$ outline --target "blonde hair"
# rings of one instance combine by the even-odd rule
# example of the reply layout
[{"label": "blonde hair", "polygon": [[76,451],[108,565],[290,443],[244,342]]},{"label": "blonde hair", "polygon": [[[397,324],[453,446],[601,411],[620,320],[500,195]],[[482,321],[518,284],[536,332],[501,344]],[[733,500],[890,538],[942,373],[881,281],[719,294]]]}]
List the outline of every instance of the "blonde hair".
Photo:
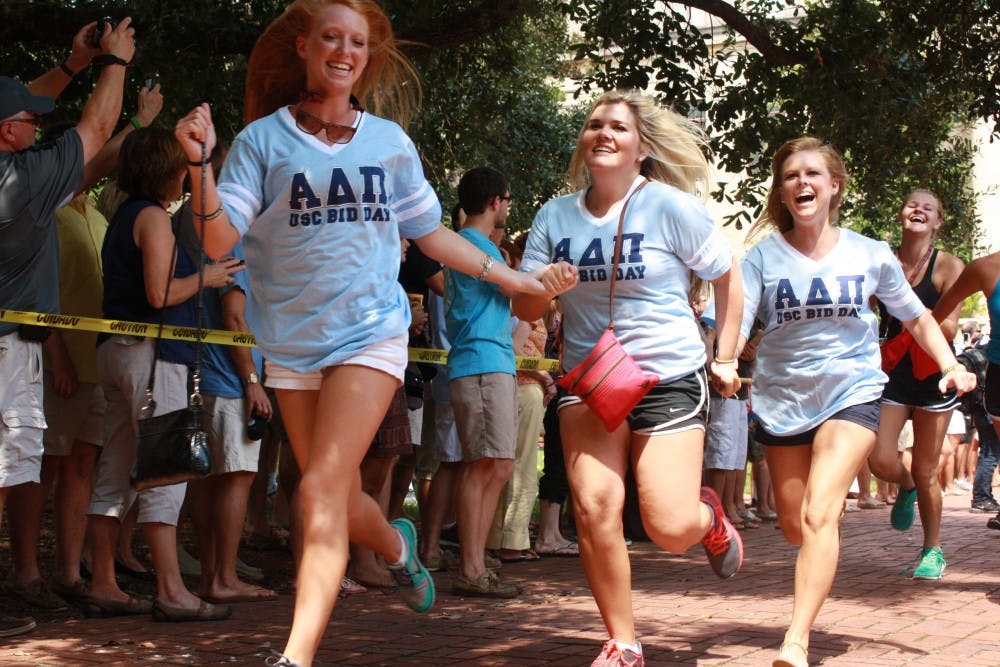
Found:
[{"label": "blonde hair", "polygon": [[[598,107],[605,105],[624,104],[629,107],[636,119],[636,126],[641,143],[648,152],[640,167],[640,173],[650,179],[672,185],[683,191],[700,196],[706,200],[710,186],[711,169],[702,149],[707,143],[704,133],[695,123],[671,110],[660,106],[650,97],[634,90],[622,91],[611,91],[600,96],[593,104],[587,114],[588,119]],[[592,183],[591,175],[585,164],[581,141],[586,128],[586,123],[579,135],[570,163],[568,177],[573,187],[581,190]]]},{"label": "blonde hair", "polygon": [[295,0],[281,15],[272,22],[258,39],[250,55],[245,89],[244,122],[249,123],[272,113],[280,107],[297,103],[300,95],[306,88],[306,69],[297,49],[296,39],[309,33],[314,16],[329,5],[342,5],[362,15],[369,27],[369,60],[352,92],[357,99],[377,115],[393,120],[406,127],[419,104],[421,95],[419,77],[409,61],[399,50],[400,42],[394,39],[389,18],[374,0]]},{"label": "blonde hair", "polygon": [[[924,194],[933,198],[937,204],[937,213],[939,220],[943,223],[946,215],[946,211],[940,197],[934,192],[925,188],[915,188],[907,193],[899,207],[897,214],[897,218],[901,221],[903,212],[910,198],[917,194]],[[937,233],[935,229],[935,235]]]},{"label": "blonde hair", "polygon": [[799,152],[816,152],[822,157],[832,178],[840,184],[838,192],[831,197],[829,208],[830,223],[835,223],[839,217],[839,210],[849,179],[849,175],[842,156],[828,141],[806,136],[788,141],[779,148],[772,161],[771,170],[772,177],[766,205],[764,212],[751,226],[748,236],[751,238],[768,227],[772,227],[783,233],[791,230],[794,224],[791,214],[781,200],[782,169],[787,159],[792,155]]}]

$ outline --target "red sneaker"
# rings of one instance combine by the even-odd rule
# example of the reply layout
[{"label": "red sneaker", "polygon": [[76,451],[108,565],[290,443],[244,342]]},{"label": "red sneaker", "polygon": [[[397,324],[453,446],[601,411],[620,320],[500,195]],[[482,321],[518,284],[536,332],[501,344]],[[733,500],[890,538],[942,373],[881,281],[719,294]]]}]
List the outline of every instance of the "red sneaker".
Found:
[{"label": "red sneaker", "polygon": [[726,517],[720,500],[715,491],[708,487],[701,487],[701,501],[710,507],[714,516],[713,524],[709,529],[701,541],[711,566],[716,575],[723,579],[727,579],[735,575],[739,570],[743,561],[743,544],[738,532]]},{"label": "red sneaker", "polygon": [[600,654],[591,665],[591,667],[644,667],[644,659],[640,649],[639,654],[629,649],[622,650],[611,638],[604,645]]}]

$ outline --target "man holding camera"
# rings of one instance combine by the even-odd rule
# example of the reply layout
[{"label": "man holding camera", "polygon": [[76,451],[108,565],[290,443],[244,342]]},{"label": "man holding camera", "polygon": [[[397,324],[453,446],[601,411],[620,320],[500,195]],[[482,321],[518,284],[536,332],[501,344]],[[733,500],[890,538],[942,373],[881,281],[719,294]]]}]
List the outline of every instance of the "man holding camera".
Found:
[{"label": "man holding camera", "polygon": [[[85,164],[95,157],[110,137],[121,110],[125,68],[136,50],[128,17],[115,28],[105,25],[98,48],[91,45],[98,25],[95,21],[81,29],[73,39],[71,54],[61,64],[25,86],[12,78],[0,75],[0,308],[45,313],[59,313],[58,284],[59,256],[54,211],[70,199],[83,182]],[[43,411],[41,342],[47,332],[0,322],[0,486],[0,514],[12,486],[39,482],[43,450],[42,435],[46,425]],[[100,77],[77,126],[52,143],[34,148],[41,115],[53,111],[55,99],[77,73],[91,63],[102,65]],[[0,619],[0,637],[26,633],[36,625],[32,619]]]}]

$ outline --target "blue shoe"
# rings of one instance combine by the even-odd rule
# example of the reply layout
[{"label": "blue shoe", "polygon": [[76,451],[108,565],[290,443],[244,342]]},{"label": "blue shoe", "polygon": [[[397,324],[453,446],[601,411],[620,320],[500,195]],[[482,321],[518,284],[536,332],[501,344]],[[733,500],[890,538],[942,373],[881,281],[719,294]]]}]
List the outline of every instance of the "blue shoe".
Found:
[{"label": "blue shoe", "polygon": [[928,548],[922,550],[920,563],[914,571],[912,577],[913,579],[938,580],[942,578],[946,565],[941,548],[936,547]]},{"label": "blue shoe", "polygon": [[904,531],[908,530],[912,526],[914,519],[914,507],[917,495],[916,488],[908,490],[903,490],[901,486],[898,491],[897,496],[892,508],[890,517],[892,527],[897,530]]},{"label": "blue shoe", "polygon": [[411,609],[418,612],[428,611],[433,605],[435,601],[435,584],[433,578],[420,561],[417,552],[417,533],[414,525],[408,518],[397,518],[390,522],[402,535],[407,545],[407,560],[402,566],[390,566],[389,571],[396,581],[396,589],[398,594]]}]

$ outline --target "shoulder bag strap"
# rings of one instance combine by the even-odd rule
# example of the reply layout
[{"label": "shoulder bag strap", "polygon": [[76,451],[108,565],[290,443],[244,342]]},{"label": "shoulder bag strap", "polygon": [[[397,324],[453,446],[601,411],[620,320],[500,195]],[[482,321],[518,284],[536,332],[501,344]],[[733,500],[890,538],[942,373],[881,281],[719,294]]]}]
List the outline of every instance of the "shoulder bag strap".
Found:
[{"label": "shoulder bag strap", "polygon": [[614,326],[613,317],[613,307],[617,274],[619,265],[623,242],[622,236],[624,219],[626,215],[627,207],[632,198],[650,181],[645,178],[632,192],[624,202],[619,217],[614,253],[612,274],[610,280],[609,307],[609,320],[608,329],[613,330]]},{"label": "shoulder bag strap", "polygon": [[[196,351],[195,360],[191,375],[192,379],[192,392],[189,396],[189,407],[202,406],[202,397],[200,393],[200,372],[203,332],[203,288],[205,256],[199,237],[197,306],[196,313]],[[156,403],[153,397],[155,382],[155,371],[165,320],[166,305],[160,311],[160,319],[154,349],[146,392],[146,403],[141,411],[142,418],[154,416]],[[164,294],[164,305],[167,302],[177,259],[180,229],[174,232],[175,241],[172,252],[171,263]],[[207,162],[206,146],[202,143],[202,197],[204,198],[207,176],[206,172]],[[204,226],[204,218],[200,223]]]}]

